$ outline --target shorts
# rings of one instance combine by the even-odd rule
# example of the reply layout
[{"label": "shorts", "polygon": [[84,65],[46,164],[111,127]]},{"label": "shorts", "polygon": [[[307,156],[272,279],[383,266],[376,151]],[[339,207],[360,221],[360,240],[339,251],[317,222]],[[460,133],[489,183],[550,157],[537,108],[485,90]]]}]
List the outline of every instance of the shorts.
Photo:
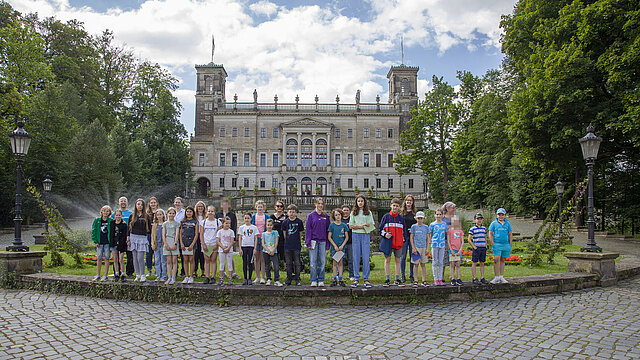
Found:
[{"label": "shorts", "polygon": [[[394,257],[398,258],[402,258],[403,249],[401,248],[397,249],[393,248],[392,247],[391,252],[394,256]],[[406,254],[405,255],[406,257]]]},{"label": "shorts", "polygon": [[[185,256],[191,256],[195,253],[194,252],[193,250],[189,251],[191,250],[182,250],[182,255]],[[184,247],[187,249],[188,249],[188,247]]]},{"label": "shorts", "polygon": [[449,250],[449,257],[448,261],[451,262],[460,262],[461,260],[461,255],[459,254],[453,254],[452,250]]},{"label": "shorts", "polygon": [[416,247],[417,252],[419,253],[421,257],[417,261],[411,260],[411,263],[414,264],[424,264],[428,262],[427,249],[427,247]]},{"label": "shorts", "polygon": [[510,256],[511,251],[511,247],[510,245],[502,246],[494,244],[493,249],[492,247],[492,252],[494,256],[499,256],[503,258],[506,258]]},{"label": "shorts", "polygon": [[97,258],[98,260],[103,259],[110,259],[111,255],[110,246],[109,244],[99,244],[96,249],[97,253]]},{"label": "shorts", "polygon": [[218,247],[217,244],[212,245],[208,244],[206,244],[207,248],[207,251],[202,250],[203,254],[207,257],[211,257],[211,256],[213,253],[218,251]]},{"label": "shorts", "polygon": [[477,247],[476,249],[472,250],[472,262],[475,263],[479,262],[483,263],[486,262],[486,258],[487,248],[485,247]]},{"label": "shorts", "polygon": [[112,252],[116,252],[118,251],[116,246],[110,246],[110,251]]},{"label": "shorts", "polygon": [[177,249],[175,250],[167,250],[163,248],[163,254],[165,257],[168,256],[177,256],[179,255],[179,251]]}]

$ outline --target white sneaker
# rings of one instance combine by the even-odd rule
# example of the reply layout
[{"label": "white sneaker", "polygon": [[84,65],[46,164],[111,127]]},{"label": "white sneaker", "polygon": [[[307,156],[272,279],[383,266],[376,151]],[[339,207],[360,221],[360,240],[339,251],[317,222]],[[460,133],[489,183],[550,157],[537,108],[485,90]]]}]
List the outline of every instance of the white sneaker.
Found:
[{"label": "white sneaker", "polygon": [[140,282],[145,282],[147,280],[145,275],[141,275]]},{"label": "white sneaker", "polygon": [[260,278],[262,279],[260,279],[260,284],[265,284],[265,279]]},{"label": "white sneaker", "polygon": [[96,275],[92,280],[92,281],[96,281],[100,280],[100,275]]},{"label": "white sneaker", "polygon": [[356,279],[354,277],[350,277],[350,281],[354,281]]},{"label": "white sneaker", "polygon": [[145,275],[146,277],[150,277],[151,276],[151,272],[149,271],[147,271]]},{"label": "white sneaker", "polygon": [[320,281],[322,282],[318,282],[318,287],[324,287],[325,286],[324,282]]},{"label": "white sneaker", "polygon": [[501,276],[500,278],[500,282],[505,284],[509,282],[503,277],[505,276]]},{"label": "white sneaker", "polygon": [[490,282],[492,284],[497,284],[501,283],[500,277],[498,276],[494,277]]},{"label": "white sneaker", "polygon": [[278,281],[275,281],[274,285],[278,287],[280,287],[284,285]]},{"label": "white sneaker", "polygon": [[194,282],[194,278],[193,277],[189,277],[188,279],[188,283],[190,284]]},{"label": "white sneaker", "polygon": [[189,282],[189,278],[187,277],[185,277],[182,282],[184,284],[188,284]]},{"label": "white sneaker", "polygon": [[310,286],[313,287],[317,287],[318,285],[319,284],[315,281],[312,281]]},{"label": "white sneaker", "polygon": [[171,282],[171,278],[170,278],[164,282],[165,285],[169,285]]},{"label": "white sneaker", "polygon": [[140,278],[142,278],[138,275],[136,275],[136,279],[135,277],[134,281],[140,281]]},{"label": "white sneaker", "polygon": [[107,275],[103,275],[100,279],[100,281],[106,281],[108,280],[108,276]]},{"label": "white sneaker", "polygon": [[169,279],[169,285],[173,285],[175,282],[175,277],[174,279],[173,277]]},{"label": "white sneaker", "polygon": [[253,279],[253,284],[258,284],[260,281],[259,277],[258,279],[257,277],[254,281]]},{"label": "white sneaker", "polygon": [[271,281],[272,280],[268,279],[265,284],[266,286],[270,286],[271,285]]}]

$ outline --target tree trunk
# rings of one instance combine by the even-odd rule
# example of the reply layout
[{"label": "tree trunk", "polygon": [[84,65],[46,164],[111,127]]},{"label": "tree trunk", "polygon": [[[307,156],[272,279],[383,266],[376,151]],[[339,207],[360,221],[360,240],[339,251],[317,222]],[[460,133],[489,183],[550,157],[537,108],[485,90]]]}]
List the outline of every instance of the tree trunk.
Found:
[{"label": "tree trunk", "polygon": [[443,200],[444,202],[448,201],[448,170],[447,157],[444,149],[442,149],[441,160],[442,158],[443,179]]}]

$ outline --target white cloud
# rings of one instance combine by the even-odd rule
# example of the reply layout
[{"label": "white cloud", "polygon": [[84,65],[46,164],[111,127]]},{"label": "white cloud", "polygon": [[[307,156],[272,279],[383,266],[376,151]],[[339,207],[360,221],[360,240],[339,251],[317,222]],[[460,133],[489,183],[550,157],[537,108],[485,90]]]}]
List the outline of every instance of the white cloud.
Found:
[{"label": "white cloud", "polygon": [[[253,88],[257,89],[260,101],[271,101],[277,92],[280,102],[292,102],[297,93],[303,102],[312,102],[316,93],[322,102],[333,102],[338,94],[343,102],[353,102],[357,89],[362,90],[362,102],[373,102],[377,93],[386,102],[386,72],[391,63],[380,59],[397,50],[400,34],[404,35],[406,48],[416,46],[445,52],[453,46],[462,44],[470,49],[480,46],[498,47],[500,31],[498,27],[501,14],[511,12],[515,0],[368,0],[372,9],[371,20],[365,21],[343,15],[329,5],[286,7],[264,0],[251,4],[243,0],[146,0],[137,9],[127,10],[116,8],[100,13],[88,7],[74,7],[66,0],[13,0],[10,4],[23,13],[38,12],[40,17],[55,16],[60,20],[79,19],[90,33],[97,34],[108,28],[114,31],[115,39],[131,48],[139,58],[162,64],[181,77],[181,87],[176,93],[185,107],[182,118],[188,128],[193,121],[194,64],[209,63],[211,56],[211,35],[215,34],[216,44],[215,62],[224,64],[229,75],[226,95],[229,102],[237,92],[240,100],[252,100]],[[419,80],[418,89],[421,97],[428,88],[428,80]],[[251,14],[268,16],[266,21],[256,24]]]},{"label": "white cloud", "polygon": [[250,5],[249,8],[250,10],[259,15],[271,16],[275,13],[277,12],[277,5],[268,1],[264,0],[263,0],[256,3]]}]

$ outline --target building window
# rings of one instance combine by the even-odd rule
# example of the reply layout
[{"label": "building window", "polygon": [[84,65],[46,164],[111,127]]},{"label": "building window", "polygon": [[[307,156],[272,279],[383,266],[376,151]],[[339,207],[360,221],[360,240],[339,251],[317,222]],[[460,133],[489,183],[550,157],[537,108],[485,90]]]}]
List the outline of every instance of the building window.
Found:
[{"label": "building window", "polygon": [[378,153],[376,154],[375,155],[375,166],[377,167],[381,167],[381,155],[382,154]]},{"label": "building window", "polygon": [[340,178],[337,178],[336,176],[335,181],[335,187],[337,188],[341,187],[341,182]]},{"label": "building window", "polygon": [[369,187],[369,179],[367,178],[365,178],[363,182],[363,187],[364,189],[368,189]]},{"label": "building window", "polygon": [[243,178],[243,186],[244,188],[248,188],[249,186],[249,178]]},{"label": "building window", "polygon": [[380,178],[376,178],[376,188],[379,188],[377,189],[381,188],[381,180]]},{"label": "building window", "polygon": [[313,145],[311,140],[309,139],[304,139],[301,143],[301,165],[304,167],[311,167],[312,163],[312,158],[313,152],[312,154],[313,148],[312,150]]},{"label": "building window", "polygon": [[222,190],[225,186],[225,181],[224,177],[221,177],[219,180],[219,186]]},{"label": "building window", "polygon": [[273,153],[275,154],[272,154],[272,166],[274,167],[278,167],[279,165],[279,158],[278,160],[279,155],[277,153]]},{"label": "building window", "polygon": [[260,155],[260,166],[262,167],[266,167],[266,154],[262,153]]},{"label": "building window", "polygon": [[286,163],[287,167],[293,167],[297,166],[297,160],[298,162],[297,156],[298,144],[296,140],[294,139],[290,139],[287,141],[286,148],[287,149],[286,156]]},{"label": "building window", "polygon": [[265,186],[265,180],[264,178],[260,178],[260,188],[263,188],[264,190]]},{"label": "building window", "polygon": [[363,130],[364,134],[364,138],[369,138],[369,128],[364,128]]},{"label": "building window", "polygon": [[237,167],[238,165],[238,157],[237,153],[233,153],[232,156],[232,161],[231,166],[233,167]]},{"label": "building window", "polygon": [[364,154],[363,157],[363,166],[365,167],[369,167],[370,160],[369,158],[369,154]]},{"label": "building window", "polygon": [[226,155],[224,153],[220,153],[219,156],[219,166],[223,167],[226,166]]},{"label": "building window", "polygon": [[238,135],[238,129],[234,127],[233,129],[232,127],[232,137],[237,137]]},{"label": "building window", "polygon": [[403,78],[401,81],[401,91],[402,95],[406,95],[408,93],[409,89],[408,79],[407,78]]},{"label": "building window", "polygon": [[244,135],[245,137],[249,137],[250,135],[250,128],[246,127],[245,127],[244,131]]},{"label": "building window", "polygon": [[393,167],[393,154],[388,154],[388,167]]},{"label": "building window", "polygon": [[409,188],[412,189],[413,189],[414,185],[414,179],[409,179]]},{"label": "building window", "polygon": [[340,138],[340,130],[341,129],[337,128],[335,130],[335,136],[336,138]]},{"label": "building window", "polygon": [[205,155],[204,153],[200,153],[199,156],[199,166],[201,166],[201,167],[205,165]]},{"label": "building window", "polygon": [[249,153],[244,153],[243,156],[243,162],[245,167],[251,166],[250,165],[250,158]]},{"label": "building window", "polygon": [[279,136],[279,130],[278,128],[274,128],[273,131],[273,138],[278,138]]},{"label": "building window", "polygon": [[388,134],[388,138],[393,138],[393,128],[389,128],[388,131],[387,136]]},{"label": "building window", "polygon": [[353,154],[348,154],[347,163],[347,167],[353,167]]},{"label": "building window", "polygon": [[232,183],[231,187],[233,188],[237,188],[237,178],[235,177],[233,178],[232,179]]},{"label": "building window", "polygon": [[220,137],[225,137],[226,135],[226,128],[222,127],[221,127],[219,131]]},{"label": "building window", "polygon": [[353,136],[353,129],[348,129],[348,134],[347,132],[348,138],[352,138]]},{"label": "building window", "polygon": [[334,165],[336,167],[341,167],[341,155],[339,154],[335,154],[335,158]]},{"label": "building window", "polygon": [[261,128],[261,138],[266,138],[266,128]]},{"label": "building window", "polygon": [[394,184],[393,186],[394,182],[392,178],[389,178],[388,181],[388,189],[392,189],[394,186]]},{"label": "building window", "polygon": [[381,130],[380,128],[376,128],[376,138],[381,138]]},{"label": "building window", "polygon": [[353,188],[353,180],[354,179],[350,178],[349,177],[348,182],[347,184],[349,185],[346,187],[350,189]]},{"label": "building window", "polygon": [[276,189],[278,188],[278,179],[276,178],[272,178],[272,187]]},{"label": "building window", "polygon": [[323,139],[318,139],[316,142],[316,166],[320,167],[324,167],[323,168],[327,166],[327,141]]}]

